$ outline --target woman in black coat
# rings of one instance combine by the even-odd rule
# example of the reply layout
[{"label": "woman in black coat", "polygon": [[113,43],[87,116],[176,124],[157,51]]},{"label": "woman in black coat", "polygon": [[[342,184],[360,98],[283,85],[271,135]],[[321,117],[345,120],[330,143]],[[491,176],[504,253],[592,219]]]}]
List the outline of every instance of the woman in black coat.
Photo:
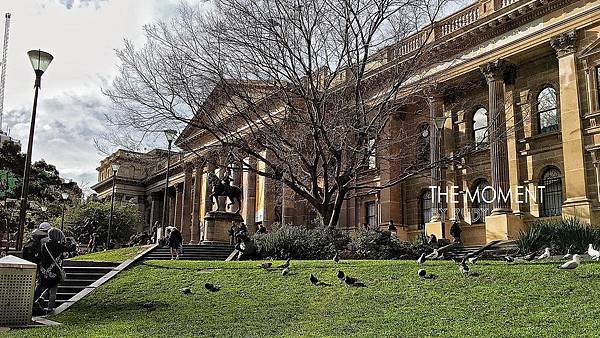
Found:
[{"label": "woman in black coat", "polygon": [[64,278],[64,271],[62,267],[63,261],[63,254],[66,252],[71,252],[76,250],[75,246],[73,244],[65,245],[65,237],[62,231],[56,228],[51,228],[48,232],[48,238],[42,242],[40,253],[40,282],[43,290],[45,290],[49,293],[48,310],[53,310],[55,303],[58,285]]},{"label": "woman in black coat", "polygon": [[169,244],[171,256],[171,260],[175,254],[177,260],[178,258],[179,260],[179,253],[181,249],[183,240],[181,232],[176,228],[171,231],[169,238]]}]

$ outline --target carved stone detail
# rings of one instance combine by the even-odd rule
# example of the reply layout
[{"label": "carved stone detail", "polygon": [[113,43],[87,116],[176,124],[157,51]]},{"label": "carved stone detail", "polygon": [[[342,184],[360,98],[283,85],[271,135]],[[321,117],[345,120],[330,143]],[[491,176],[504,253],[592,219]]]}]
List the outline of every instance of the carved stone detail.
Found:
[{"label": "carved stone detail", "polygon": [[555,50],[559,58],[573,53],[576,51],[576,47],[577,35],[575,30],[571,30],[560,34],[552,38],[550,42],[551,47]]}]

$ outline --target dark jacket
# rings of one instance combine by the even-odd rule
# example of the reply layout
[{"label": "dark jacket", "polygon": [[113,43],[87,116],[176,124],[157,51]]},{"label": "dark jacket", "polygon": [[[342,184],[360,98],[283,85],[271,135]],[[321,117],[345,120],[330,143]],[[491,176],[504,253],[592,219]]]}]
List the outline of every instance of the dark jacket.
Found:
[{"label": "dark jacket", "polygon": [[44,241],[41,246],[40,258],[41,256],[40,265],[41,283],[43,287],[48,288],[57,286],[61,280],[61,272],[63,261],[63,253],[67,252],[71,252],[76,249],[74,245],[64,245],[55,241]]},{"label": "dark jacket", "polygon": [[182,243],[183,240],[181,232],[177,229],[174,229],[171,233],[169,237],[169,247],[174,248],[179,248],[179,247]]}]

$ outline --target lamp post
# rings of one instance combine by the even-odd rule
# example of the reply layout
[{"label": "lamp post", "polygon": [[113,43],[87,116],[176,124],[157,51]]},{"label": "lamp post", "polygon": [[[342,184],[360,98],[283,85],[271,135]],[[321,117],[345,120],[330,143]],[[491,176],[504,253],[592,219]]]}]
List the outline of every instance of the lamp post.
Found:
[{"label": "lamp post", "polygon": [[65,204],[69,196],[69,194],[65,192],[62,192],[61,195],[62,199],[64,202],[62,205],[62,210],[61,227],[61,231],[64,231],[64,224],[65,208]]},{"label": "lamp post", "polygon": [[30,127],[24,174],[20,203],[19,226],[19,230],[17,234],[16,249],[21,251],[22,247],[24,229],[25,225],[28,202],[28,192],[32,150],[37,106],[38,92],[41,85],[41,77],[46,70],[53,59],[52,55],[46,52],[39,50],[32,50],[28,52],[28,56],[35,72],[36,76],[34,87],[34,99]]},{"label": "lamp post", "polygon": [[441,180],[441,162],[440,164],[442,146],[441,148],[441,141],[442,131],[446,120],[446,116],[437,116],[433,119],[435,129],[433,149],[433,157],[434,165],[433,172],[434,174],[432,183],[434,183],[438,190],[437,192],[437,196],[433,195],[433,202],[434,214],[432,220],[437,221],[442,221],[440,213],[441,201],[438,199],[441,188],[440,184]]},{"label": "lamp post", "polygon": [[111,231],[113,219],[114,206],[115,192],[116,181],[117,173],[120,167],[120,164],[115,163],[110,166],[112,167],[111,168],[113,173],[112,191],[111,198],[111,206],[109,220],[107,235],[107,242],[105,250],[110,249],[111,237]]},{"label": "lamp post", "polygon": [[[163,234],[166,227],[168,216],[169,211],[167,205],[168,197],[167,199],[168,193],[169,180],[170,168],[170,159],[172,143],[178,133],[174,130],[165,130],[164,133],[168,143],[168,149],[167,168],[166,173],[165,186],[163,200],[162,221],[161,230],[161,234]],[[157,238],[158,241],[158,235]]]}]

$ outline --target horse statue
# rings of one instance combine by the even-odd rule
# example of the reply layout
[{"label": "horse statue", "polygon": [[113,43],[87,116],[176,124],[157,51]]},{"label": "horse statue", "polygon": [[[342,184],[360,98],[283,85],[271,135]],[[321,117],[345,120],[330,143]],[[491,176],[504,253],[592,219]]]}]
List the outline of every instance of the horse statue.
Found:
[{"label": "horse statue", "polygon": [[210,199],[216,201],[218,211],[220,207],[218,196],[225,196],[229,199],[230,203],[227,204],[227,208],[237,202],[238,207],[235,213],[239,213],[241,208],[242,192],[241,188],[230,184],[231,180],[227,172],[221,181],[215,173],[209,172],[207,178],[208,184],[212,185],[212,192],[210,195]]}]

